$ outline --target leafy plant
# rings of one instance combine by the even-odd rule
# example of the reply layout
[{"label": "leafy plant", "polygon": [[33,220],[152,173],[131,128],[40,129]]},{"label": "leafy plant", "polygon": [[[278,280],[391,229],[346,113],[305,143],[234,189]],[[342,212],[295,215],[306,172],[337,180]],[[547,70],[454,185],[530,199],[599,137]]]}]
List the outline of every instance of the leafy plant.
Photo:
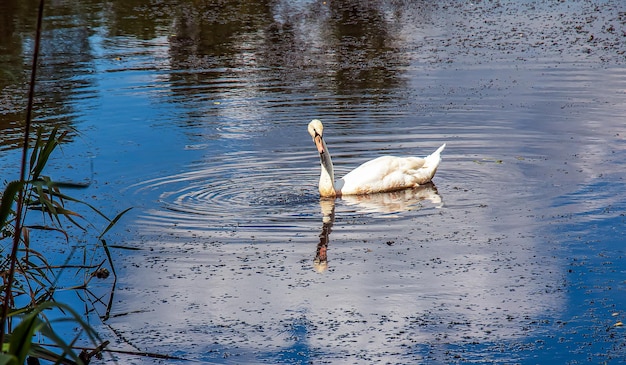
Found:
[{"label": "leafy plant", "polygon": [[[81,362],[62,339],[54,334],[53,327],[54,322],[47,319],[45,313],[56,308],[57,312],[70,314],[69,319],[77,323],[95,344],[100,341],[93,331],[69,306],[54,302],[54,294],[58,277],[66,265],[52,266],[44,253],[34,248],[30,240],[31,231],[57,232],[69,243],[70,237],[64,227],[66,223],[81,230],[86,231],[94,226],[85,224],[80,214],[68,208],[68,204],[82,204],[106,220],[108,224],[97,238],[113,272],[114,270],[110,252],[103,235],[108,232],[128,209],[111,219],[92,205],[70,196],[62,192],[61,185],[42,173],[54,150],[64,139],[67,133],[60,133],[55,127],[47,137],[43,137],[43,130],[39,129],[31,154],[28,177],[25,181],[14,181],[7,183],[0,202],[0,243],[10,241],[17,242],[17,251],[6,257],[0,264],[3,290],[2,301],[7,310],[3,318],[3,328],[12,333],[3,340],[3,353],[0,357],[0,364],[22,364],[27,354],[51,357],[52,351],[45,352],[41,346],[31,346],[30,341],[35,332],[53,341],[56,346],[63,349],[63,353],[56,355],[60,360],[68,356],[76,357],[76,361]],[[36,212],[42,216],[36,223],[32,223],[33,219],[28,217]],[[12,329],[12,321],[17,316],[20,320],[18,324]],[[95,268],[86,264],[78,268],[86,270]],[[0,247],[4,252],[8,245],[2,245]],[[86,288],[86,284],[78,288]]]},{"label": "leafy plant", "polygon": [[[43,359],[60,363],[68,364],[85,363],[89,361],[84,354],[76,355],[72,348],[63,341],[53,330],[53,322],[42,320],[44,310],[53,309],[58,309],[70,314],[72,320],[80,324],[86,331],[88,335],[94,342],[99,340],[97,333],[91,329],[71,307],[61,303],[45,302],[36,306],[36,308],[27,314],[22,316],[21,320],[8,337],[8,342],[3,343],[2,353],[0,353],[0,364],[24,364],[26,360],[29,356],[39,359]],[[37,332],[52,340],[63,352],[60,354],[53,352],[38,344],[32,343],[32,338]]]},{"label": "leafy plant", "polygon": [[[101,342],[96,332],[68,305],[55,301],[54,295],[59,275],[68,265],[50,265],[46,252],[33,247],[30,234],[39,230],[49,239],[51,233],[60,234],[68,244],[71,238],[64,224],[85,231],[93,229],[92,225],[86,224],[80,214],[68,208],[68,204],[83,204],[109,223],[97,238],[113,272],[113,265],[109,249],[103,237],[128,209],[111,219],[90,204],[65,194],[61,189],[72,185],[59,183],[43,173],[54,150],[64,141],[68,134],[55,128],[46,135],[42,127],[38,130],[28,159],[35,78],[37,67],[44,1],[40,0],[26,116],[19,180],[6,182],[0,200],[0,275],[2,282],[0,298],[2,305],[0,321],[0,365],[24,364],[27,358],[45,359],[62,364],[83,364],[104,349],[108,342]],[[90,352],[83,351],[80,355],[76,354],[72,346],[79,339],[80,333],[68,342],[53,330],[56,325],[68,321],[78,325],[94,345],[101,343]],[[36,334],[50,341],[60,352],[51,351],[48,347],[32,342]],[[79,268],[85,270],[95,268],[85,264]],[[80,288],[86,288],[91,277]],[[36,211],[41,215],[39,219],[34,218]],[[100,263],[98,270],[103,269]],[[38,363],[38,359],[31,362]]]}]

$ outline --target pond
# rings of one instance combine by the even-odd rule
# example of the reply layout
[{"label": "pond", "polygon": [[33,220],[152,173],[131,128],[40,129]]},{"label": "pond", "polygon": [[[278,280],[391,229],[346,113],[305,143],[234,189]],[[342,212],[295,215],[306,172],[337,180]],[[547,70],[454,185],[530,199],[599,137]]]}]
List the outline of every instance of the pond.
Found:
[{"label": "pond", "polygon": [[[110,243],[135,249],[114,251],[117,279],[108,320],[91,319],[114,349],[163,354],[203,363],[582,363],[618,362],[626,356],[625,330],[619,325],[626,317],[625,251],[626,172],[626,4],[619,1],[520,2],[300,1],[82,1],[58,0],[46,5],[35,114],[36,125],[72,129],[72,140],[52,162],[52,175],[89,186],[76,192],[109,214],[133,207],[109,238]],[[386,154],[425,156],[446,142],[442,163],[431,185],[400,192],[333,200],[320,199],[317,189],[320,167],[317,151],[306,130],[309,120],[323,120],[325,136],[339,177],[367,160]],[[33,1],[1,3],[0,54],[0,173],[3,179],[15,179],[37,4]],[[120,363],[170,363],[174,361],[115,353]]]}]

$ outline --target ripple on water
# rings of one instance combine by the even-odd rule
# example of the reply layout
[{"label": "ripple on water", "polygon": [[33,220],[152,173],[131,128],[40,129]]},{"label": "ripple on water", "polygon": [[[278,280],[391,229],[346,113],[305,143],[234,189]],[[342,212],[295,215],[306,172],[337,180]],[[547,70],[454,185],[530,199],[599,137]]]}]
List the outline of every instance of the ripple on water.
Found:
[{"label": "ripple on water", "polygon": [[309,171],[299,168],[293,164],[260,158],[254,152],[237,152],[224,155],[219,162],[203,161],[188,167],[186,172],[154,179],[132,186],[136,193],[156,193],[159,205],[144,212],[138,220],[138,225],[150,232],[169,232],[179,234],[186,232],[219,231],[226,232],[245,229],[258,230],[264,227],[277,233],[298,226],[298,217],[309,217],[319,214],[318,197],[315,187],[308,181]]}]

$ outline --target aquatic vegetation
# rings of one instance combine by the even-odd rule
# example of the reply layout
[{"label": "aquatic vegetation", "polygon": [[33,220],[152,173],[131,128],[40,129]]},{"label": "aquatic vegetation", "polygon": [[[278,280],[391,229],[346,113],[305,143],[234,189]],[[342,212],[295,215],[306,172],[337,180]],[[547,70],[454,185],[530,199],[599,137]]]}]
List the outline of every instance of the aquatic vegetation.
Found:
[{"label": "aquatic vegetation", "polygon": [[[31,155],[28,179],[6,183],[0,206],[0,249],[4,254],[1,262],[3,314],[2,319],[3,354],[0,363],[14,363],[23,363],[23,357],[27,354],[51,357],[52,352],[47,353],[39,346],[30,346],[24,342],[30,342],[34,331],[49,339],[64,352],[57,357],[69,356],[75,361],[80,361],[66,342],[55,334],[53,329],[55,321],[74,321],[80,326],[97,348],[102,343],[97,335],[70,306],[54,301],[59,276],[69,265],[54,265],[48,260],[45,241],[36,247],[31,240],[31,234],[35,231],[60,233],[68,246],[71,240],[67,227],[76,228],[82,231],[94,230],[95,226],[83,223],[81,215],[70,209],[69,204],[83,204],[107,220],[108,224],[97,237],[102,252],[107,258],[109,267],[115,272],[109,249],[103,237],[115,224],[128,209],[110,219],[92,205],[63,193],[61,188],[72,184],[56,183],[51,177],[41,174],[51,154],[67,134],[54,129],[45,139],[40,128]],[[83,264],[73,268],[93,272],[93,275],[85,275],[87,282],[72,289],[77,290],[86,289],[91,279],[107,277],[109,271],[102,261],[99,265]],[[58,235],[48,234],[51,240],[58,240]],[[76,342],[80,333],[68,343]]]},{"label": "aquatic vegetation", "polygon": [[[128,210],[121,212],[112,220],[92,205],[62,192],[62,188],[72,187],[72,183],[59,183],[43,173],[53,151],[67,138],[68,132],[61,132],[57,127],[46,133],[43,127],[38,128],[35,141],[31,143],[30,135],[34,88],[43,5],[41,0],[33,60],[20,168],[20,179],[9,182],[5,181],[0,203],[0,275],[2,279],[1,293],[2,311],[0,329],[0,341],[2,348],[0,355],[0,364],[24,364],[28,358],[43,359],[63,364],[88,363],[91,357],[98,356],[109,342],[101,340],[96,332],[71,306],[55,300],[55,294],[60,274],[69,267],[68,263],[57,265],[49,261],[49,240],[58,241],[59,233],[67,246],[73,240],[67,230],[76,229],[86,232],[95,229],[93,225],[86,223],[80,214],[71,209],[69,205],[84,205],[109,222],[97,237],[99,252],[107,257],[109,267],[114,272],[110,251],[103,237]],[[88,265],[85,260],[84,264],[72,267],[85,271],[93,271],[95,275],[86,275],[86,283],[70,289],[77,290],[86,289],[92,277],[108,277],[108,270],[104,266],[105,261],[98,265]],[[55,330],[56,325],[72,322],[80,329],[71,340],[59,336]],[[84,334],[95,347],[77,354],[73,346]],[[45,346],[33,342],[35,333],[49,344]],[[48,233],[38,240],[31,240],[31,234],[37,232]]]}]

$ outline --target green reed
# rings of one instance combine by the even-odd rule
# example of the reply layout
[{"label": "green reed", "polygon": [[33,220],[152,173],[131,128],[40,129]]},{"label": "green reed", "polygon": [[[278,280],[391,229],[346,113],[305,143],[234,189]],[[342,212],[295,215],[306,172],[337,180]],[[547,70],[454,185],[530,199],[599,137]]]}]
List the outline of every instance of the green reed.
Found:
[{"label": "green reed", "polygon": [[[107,221],[107,225],[96,238],[111,270],[115,272],[109,247],[103,237],[117,222],[128,209],[111,219],[92,205],[63,193],[62,187],[72,186],[66,183],[57,183],[42,172],[52,153],[68,134],[55,128],[47,136],[43,137],[43,129],[39,129],[32,149],[27,178],[23,181],[6,182],[0,203],[0,249],[3,254],[0,259],[0,274],[3,280],[1,298],[3,307],[1,332],[3,348],[0,354],[0,364],[23,364],[26,355],[50,359],[54,353],[30,342],[35,332],[52,341],[55,346],[63,350],[57,357],[62,359],[67,356],[77,363],[85,362],[71,351],[71,344],[78,340],[78,335],[68,343],[53,333],[54,320],[48,320],[44,312],[53,309],[65,314],[67,318],[55,320],[61,322],[71,320],[79,325],[95,345],[101,342],[97,335],[72,308],[55,300],[54,295],[60,273],[70,265],[51,265],[43,249],[36,248],[30,237],[34,231],[44,232],[53,239],[59,240],[59,235],[68,246],[72,238],[65,227],[87,231],[95,229],[93,225],[85,223],[81,215],[69,208],[69,205],[84,205]],[[77,268],[92,271],[107,276],[109,271],[102,265],[88,265],[84,263]],[[73,289],[85,289],[94,275],[88,275],[87,282]],[[14,326],[14,318],[19,322]],[[11,248],[10,254],[6,253]]]},{"label": "green reed", "polygon": [[[35,363],[40,359],[66,364],[86,364],[92,356],[99,355],[109,342],[102,342],[98,335],[71,306],[55,301],[55,291],[61,272],[70,266],[66,264],[56,265],[51,264],[44,247],[34,247],[39,240],[31,243],[31,233],[41,232],[46,239],[58,239],[59,234],[68,246],[71,240],[68,228],[77,229],[86,232],[96,228],[69,206],[84,205],[107,221],[107,225],[96,238],[99,247],[105,255],[111,270],[115,273],[109,247],[103,237],[129,209],[110,219],[93,205],[65,194],[62,189],[73,185],[55,182],[51,177],[44,174],[44,170],[52,154],[67,138],[68,132],[55,128],[46,133],[42,127],[37,130],[36,138],[31,138],[31,122],[44,0],[40,0],[26,116],[19,180],[5,182],[0,201],[0,274],[2,281],[0,299],[2,306],[0,321],[0,364],[22,365],[29,358]],[[69,321],[79,326],[83,332],[75,335],[70,341],[57,335],[54,328]],[[85,349],[78,355],[74,349],[74,345],[84,333],[95,348]],[[83,271],[97,269],[98,276],[108,276],[108,271],[103,265],[105,261],[98,265],[77,265]],[[35,334],[49,342],[46,346],[32,342]],[[93,275],[82,285],[73,289],[86,289]]]}]

